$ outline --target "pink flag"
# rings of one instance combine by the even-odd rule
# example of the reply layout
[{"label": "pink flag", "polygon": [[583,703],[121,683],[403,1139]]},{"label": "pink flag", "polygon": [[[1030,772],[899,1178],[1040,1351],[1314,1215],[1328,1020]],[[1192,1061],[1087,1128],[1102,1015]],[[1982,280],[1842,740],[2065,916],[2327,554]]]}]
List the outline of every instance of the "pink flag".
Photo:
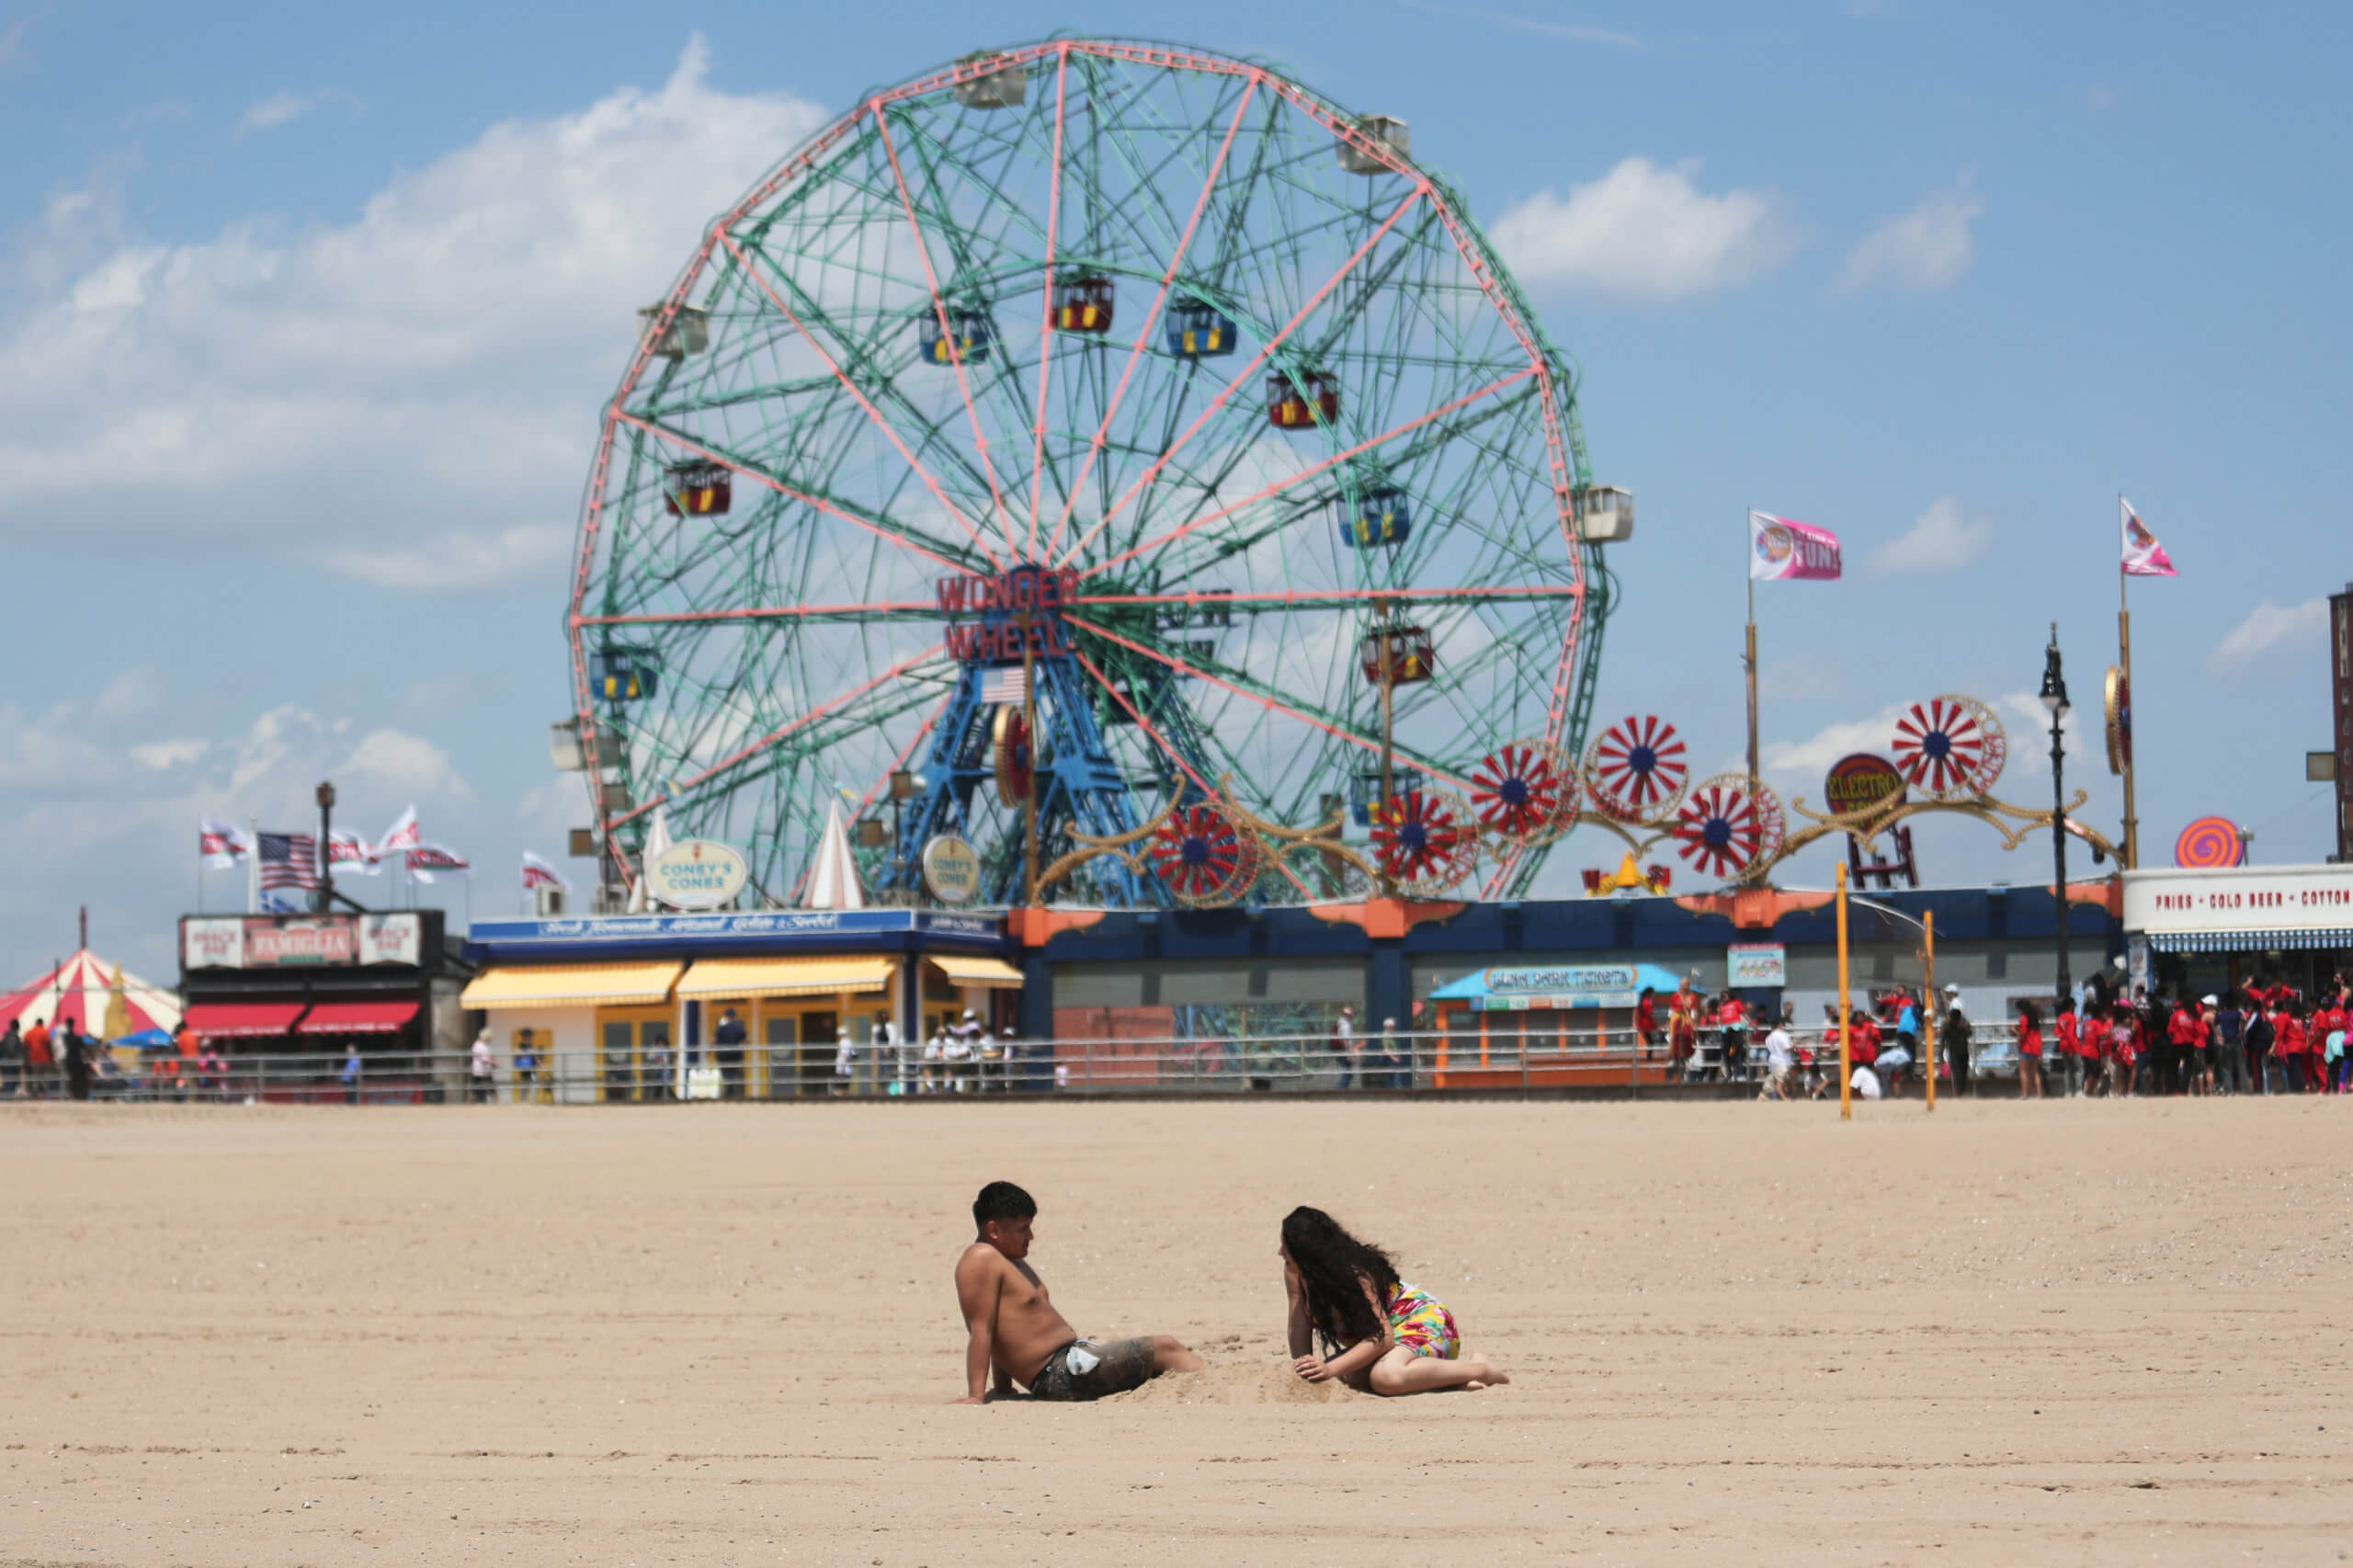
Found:
[{"label": "pink flag", "polygon": [[2121,573],[2126,575],[2177,577],[2177,572],[2162,545],[2138,517],[2126,499],[2120,496],[2121,551]]},{"label": "pink flag", "polygon": [[1749,575],[1752,580],[1837,579],[1842,575],[1841,545],[1836,533],[1804,523],[1753,510],[1748,514],[1751,540]]}]

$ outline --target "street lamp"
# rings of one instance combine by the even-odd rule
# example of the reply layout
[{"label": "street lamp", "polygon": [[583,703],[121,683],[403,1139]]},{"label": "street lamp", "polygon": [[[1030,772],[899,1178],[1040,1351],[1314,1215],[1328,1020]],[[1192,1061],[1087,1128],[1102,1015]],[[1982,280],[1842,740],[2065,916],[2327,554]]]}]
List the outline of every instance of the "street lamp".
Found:
[{"label": "street lamp", "polygon": [[2056,904],[2056,972],[2054,1010],[2071,995],[2068,942],[2071,908],[2067,894],[2066,849],[2067,826],[2064,812],[2063,780],[2063,720],[2070,708],[2054,621],[2052,628],[2040,698],[2051,716],[2051,726],[2054,809],[2052,818]]}]

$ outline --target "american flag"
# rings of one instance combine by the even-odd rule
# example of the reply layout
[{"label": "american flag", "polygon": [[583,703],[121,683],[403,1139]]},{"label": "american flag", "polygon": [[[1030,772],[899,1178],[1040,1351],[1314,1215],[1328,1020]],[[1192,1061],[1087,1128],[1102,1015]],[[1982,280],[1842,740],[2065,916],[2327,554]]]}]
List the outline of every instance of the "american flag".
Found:
[{"label": "american flag", "polygon": [[309,834],[276,834],[264,832],[257,835],[258,886],[263,889],[292,888],[315,889],[321,885],[316,836]]}]

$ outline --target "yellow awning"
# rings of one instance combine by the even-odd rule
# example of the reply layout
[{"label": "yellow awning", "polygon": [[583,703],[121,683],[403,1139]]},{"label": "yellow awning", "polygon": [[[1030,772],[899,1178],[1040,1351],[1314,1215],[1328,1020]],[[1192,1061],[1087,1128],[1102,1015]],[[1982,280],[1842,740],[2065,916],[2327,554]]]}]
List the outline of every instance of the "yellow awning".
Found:
[{"label": "yellow awning", "polygon": [[873,992],[887,989],[895,968],[892,960],[873,955],[818,958],[699,959],[676,987],[680,997],[769,997]]},{"label": "yellow awning", "polygon": [[1025,983],[1021,971],[998,960],[983,957],[960,957],[927,955],[929,959],[952,983],[993,987],[1019,987]]},{"label": "yellow awning", "polygon": [[648,1005],[665,1002],[683,967],[676,960],[602,964],[554,964],[503,966],[482,972],[460,993],[460,1006],[467,1008],[493,1009],[533,1006]]}]

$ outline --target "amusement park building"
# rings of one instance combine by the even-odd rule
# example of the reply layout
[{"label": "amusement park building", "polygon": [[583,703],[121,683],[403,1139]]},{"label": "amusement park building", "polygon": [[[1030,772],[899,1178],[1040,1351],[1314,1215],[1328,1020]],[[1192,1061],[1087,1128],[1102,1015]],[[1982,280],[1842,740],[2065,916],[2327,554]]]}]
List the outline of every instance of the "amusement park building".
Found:
[{"label": "amusement park building", "polygon": [[[1752,1004],[1792,1003],[1809,1022],[1836,990],[1835,915],[1826,893],[1537,901],[1417,906],[1426,918],[1389,935],[1327,907],[1144,911],[1051,910],[1042,944],[1024,947],[1014,938],[1019,915],[899,910],[597,917],[476,924],[463,951],[482,971],[460,1000],[488,1015],[502,1055],[528,1028],[536,1049],[583,1097],[636,1098],[658,1092],[646,1074],[651,1051],[700,1061],[725,1007],[746,1026],[744,1089],[755,1097],[834,1091],[837,1038],[869,1046],[879,1017],[917,1020],[925,1037],[972,1008],[989,1028],[1017,1032],[1033,1083],[1051,1081],[1052,1057],[1043,1041],[1321,1031],[1345,1005],[1370,1029],[1388,1017],[1476,1032],[1479,1017],[1432,994],[1489,969],[1625,965],[1652,983],[1691,973],[1704,990],[1724,989],[1732,947],[1781,946],[1786,984],[1748,990]],[[1997,1018],[2017,998],[2049,995],[2054,981],[2057,903],[2046,886],[1878,892],[1872,898],[1915,920],[1933,914],[1938,982],[1957,983],[1975,1016]],[[1917,934],[1910,925],[1859,904],[1851,910],[1852,984],[1859,996],[1920,981]],[[2079,979],[2124,951],[2111,882],[2075,886],[2067,921],[2071,971]],[[873,1054],[858,1051],[855,1090],[874,1087]]]}]

